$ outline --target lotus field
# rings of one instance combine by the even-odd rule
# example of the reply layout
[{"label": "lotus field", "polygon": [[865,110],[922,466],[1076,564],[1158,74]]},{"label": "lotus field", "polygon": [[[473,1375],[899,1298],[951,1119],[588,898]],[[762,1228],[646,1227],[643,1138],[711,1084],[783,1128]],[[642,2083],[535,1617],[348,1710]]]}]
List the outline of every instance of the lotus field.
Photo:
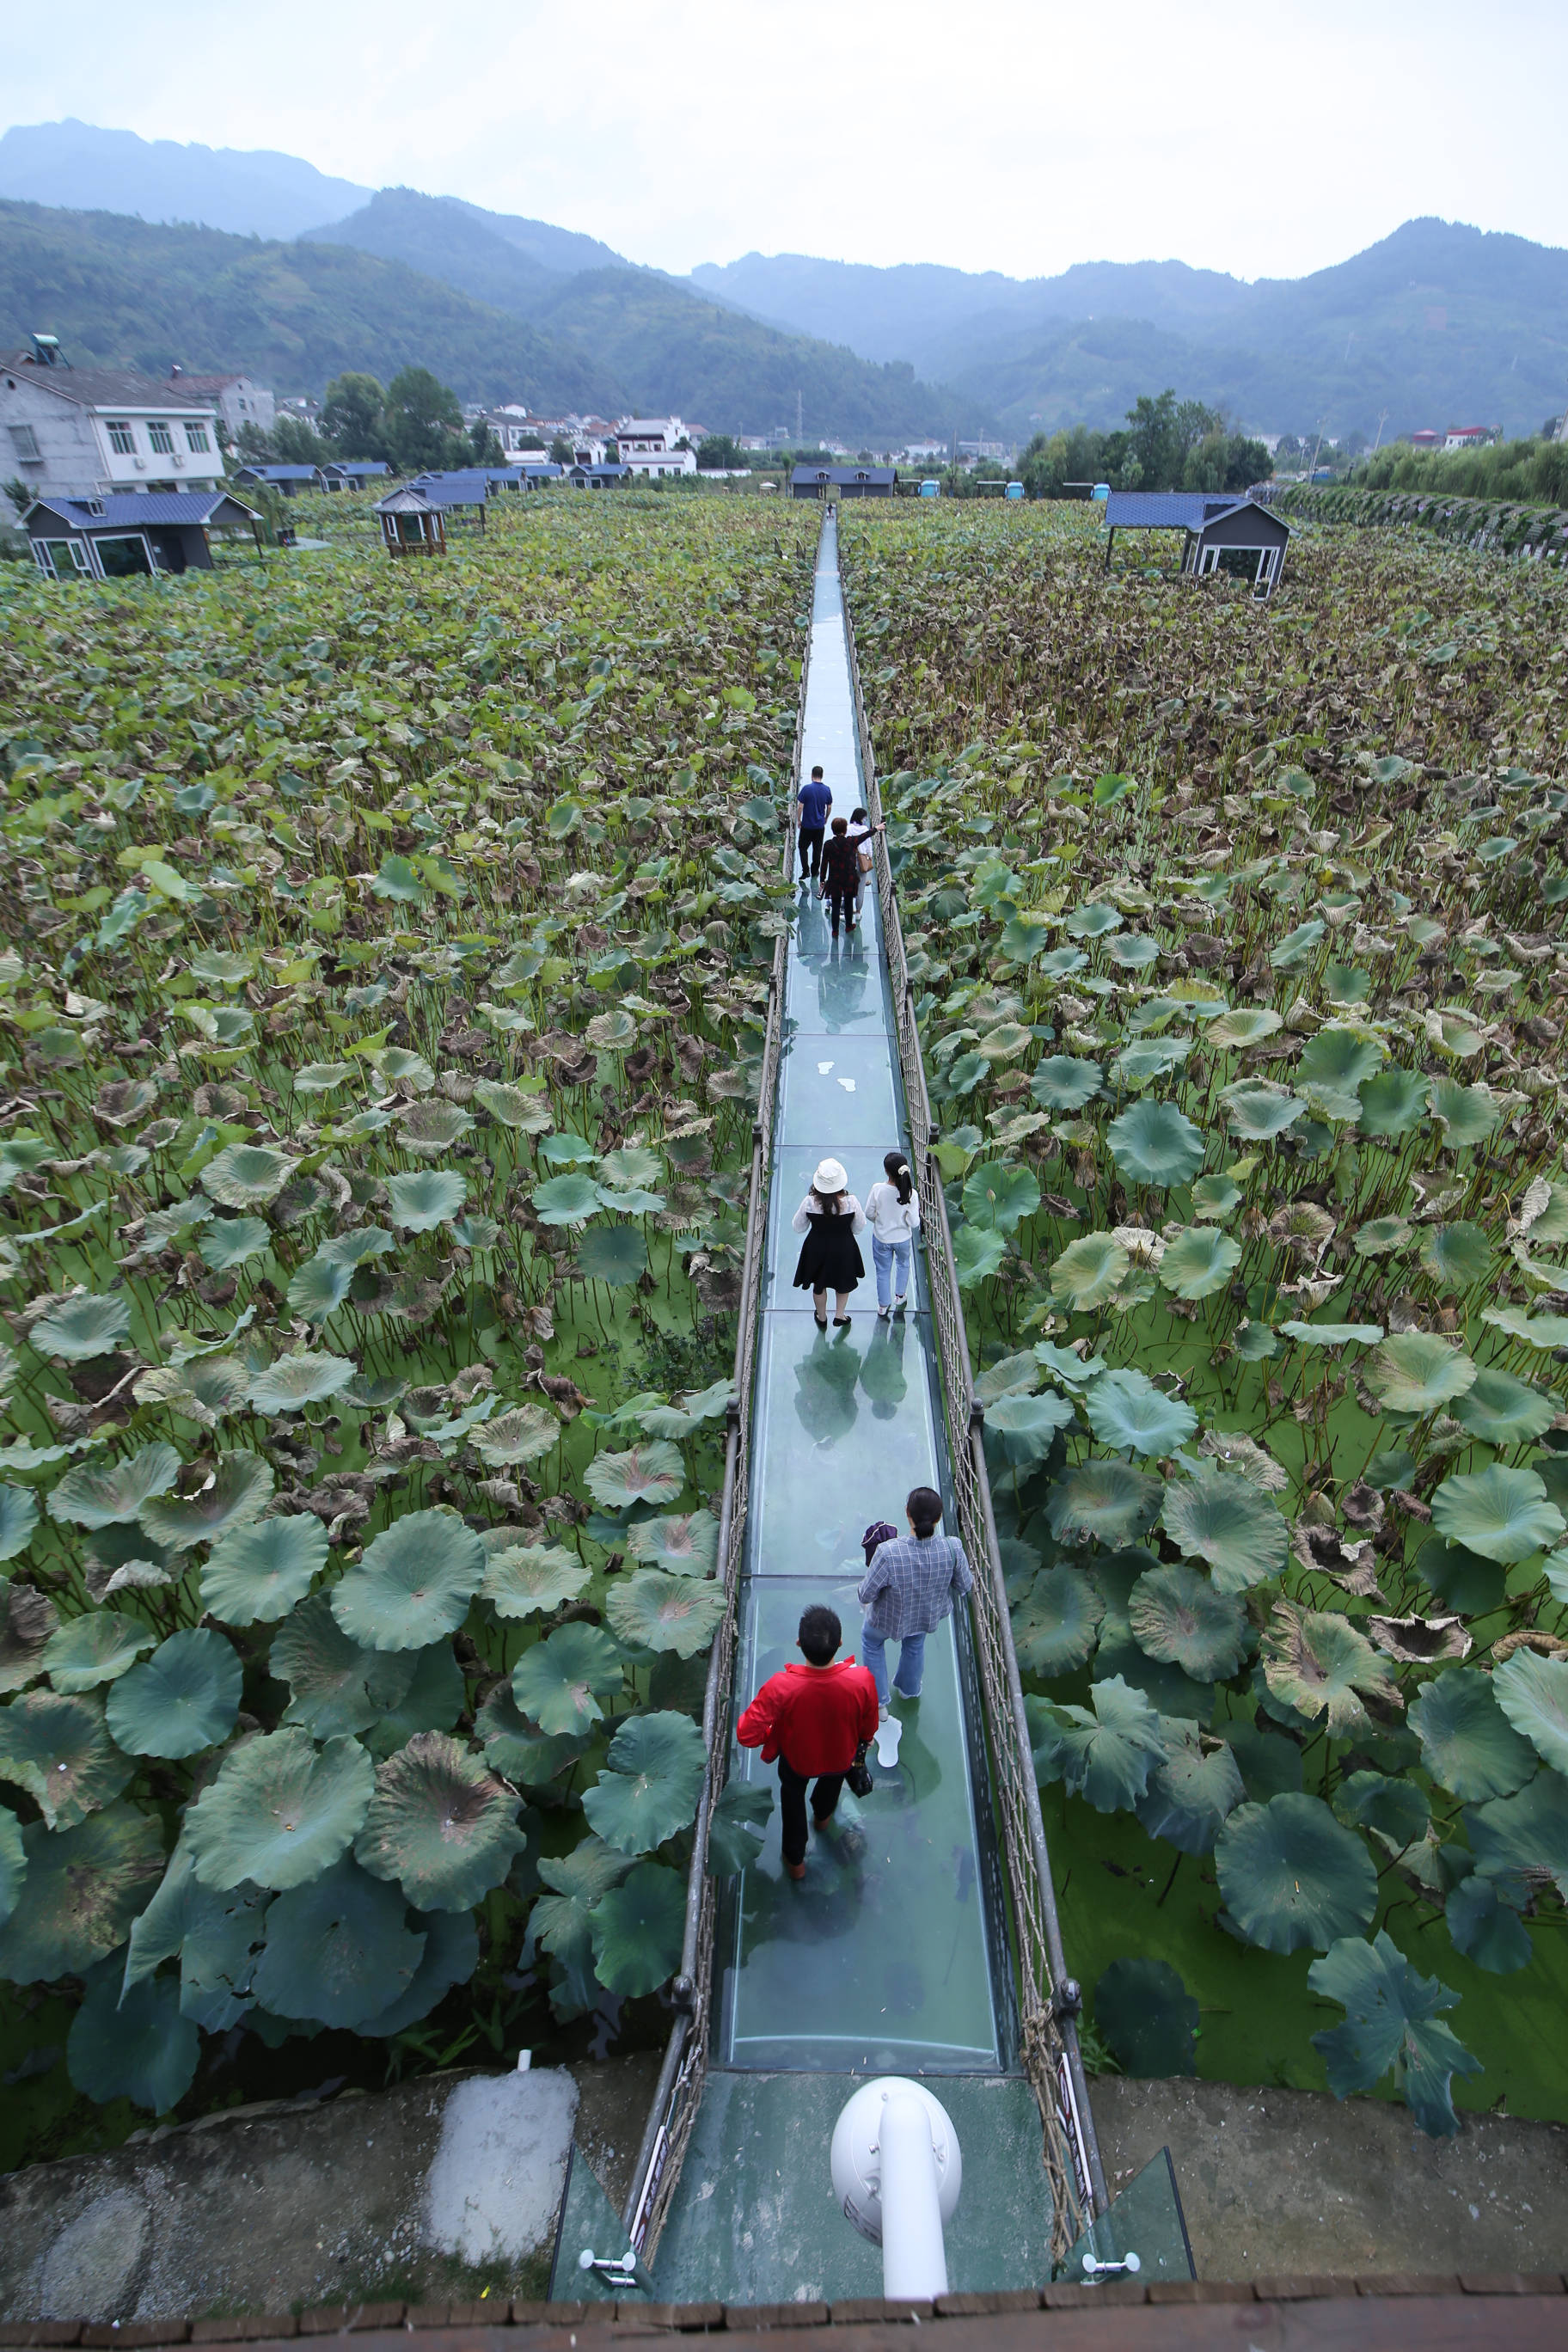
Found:
[{"label": "lotus field", "polygon": [[1128,2070],[1402,2095],[1428,2133],[1456,2130],[1455,2102],[1568,2118],[1563,1895],[1568,1895],[1568,1192],[1563,1162],[1568,581],[1391,537],[1300,533],[1272,605],[1128,564],[1109,576],[1086,509],[906,514],[847,510],[845,561],[921,1023],[1068,1955],[1094,1994],[1091,2053]]},{"label": "lotus field", "polygon": [[[388,566],[370,518],[322,504],[327,549],[134,588],[61,592],[0,566],[0,760],[5,953],[0,958],[0,1363],[8,1425],[0,1453],[0,2038],[9,2072],[4,2161],[102,2143],[144,2120],[348,2076],[374,2086],[409,2068],[630,2032],[679,1958],[707,1654],[723,1603],[711,1572],[768,966],[788,902],[778,864],[815,533],[786,508],[563,496],[501,515],[445,563]],[[733,1867],[757,1822],[741,1791],[715,1824],[714,1867]]]}]

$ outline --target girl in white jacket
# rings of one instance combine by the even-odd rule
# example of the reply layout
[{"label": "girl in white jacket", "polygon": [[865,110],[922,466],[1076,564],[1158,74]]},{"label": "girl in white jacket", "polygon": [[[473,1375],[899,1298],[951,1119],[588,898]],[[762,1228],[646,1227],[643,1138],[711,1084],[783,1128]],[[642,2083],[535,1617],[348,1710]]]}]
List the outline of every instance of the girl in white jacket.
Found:
[{"label": "girl in white jacket", "polygon": [[910,1286],[912,1236],[921,1225],[920,1202],[908,1161],[900,1152],[891,1150],[884,1157],[885,1181],[873,1185],[866,1199],[864,1214],[872,1233],[872,1249],[879,1299],[879,1318],[887,1319],[890,1312],[904,1313]]}]

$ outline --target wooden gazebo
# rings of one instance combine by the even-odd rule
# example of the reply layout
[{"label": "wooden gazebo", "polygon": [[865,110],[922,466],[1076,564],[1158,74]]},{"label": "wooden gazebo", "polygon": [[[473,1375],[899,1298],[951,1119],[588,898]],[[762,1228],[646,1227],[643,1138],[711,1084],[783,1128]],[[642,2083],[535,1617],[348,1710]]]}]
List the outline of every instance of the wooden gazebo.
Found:
[{"label": "wooden gazebo", "polygon": [[374,509],[380,520],[384,541],[389,555],[395,558],[414,554],[434,555],[446,553],[447,539],[443,507],[414,485],[403,485],[377,502]]}]

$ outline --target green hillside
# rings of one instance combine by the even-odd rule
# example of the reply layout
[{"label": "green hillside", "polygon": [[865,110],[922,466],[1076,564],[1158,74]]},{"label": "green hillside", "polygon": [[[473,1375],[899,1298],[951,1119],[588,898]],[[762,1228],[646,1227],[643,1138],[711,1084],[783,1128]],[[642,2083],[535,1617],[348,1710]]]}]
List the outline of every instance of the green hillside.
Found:
[{"label": "green hillside", "polygon": [[546,409],[623,408],[634,394],[585,352],[405,266],[339,245],[260,240],[191,226],[153,226],[121,215],[82,213],[0,201],[0,342],[14,348],[37,329],[56,332],[77,363],[134,364],[163,375],[175,360],[193,372],[243,368],[287,393],[320,393],[332,376],[345,370],[365,370],[385,380],[405,364],[427,365],[467,399],[524,401]]}]

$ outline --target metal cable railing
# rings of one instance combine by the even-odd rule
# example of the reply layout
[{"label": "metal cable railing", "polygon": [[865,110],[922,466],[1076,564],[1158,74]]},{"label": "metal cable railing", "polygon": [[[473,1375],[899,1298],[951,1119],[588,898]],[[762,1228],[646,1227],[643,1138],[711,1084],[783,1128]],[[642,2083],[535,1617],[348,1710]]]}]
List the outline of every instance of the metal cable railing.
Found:
[{"label": "metal cable railing", "polygon": [[[978,1570],[972,1597],[973,1620],[1001,1822],[1019,1979],[1021,2062],[1041,2108],[1044,2160],[1053,2200],[1052,2258],[1058,2261],[1084,2225],[1110,2204],[1078,2039],[1080,1990],[1067,1969],[996,1535],[983,1443],[984,1409],[974,1397],[968,1344],[940,1167],[931,1153],[932,1121],[886,835],[875,834],[878,890],[911,1140],[927,1240],[927,1271],[942,1373],[954,1497],[962,1540]],[[883,816],[851,615],[845,597],[845,623],[866,805],[875,822]]]},{"label": "metal cable railing", "polygon": [[[715,1885],[708,1869],[709,1834],[714,1809],[723,1791],[729,1759],[728,1708],[733,1672],[738,1599],[750,1487],[750,1438],[763,1260],[766,1239],[768,1183],[782,1032],[787,938],[774,941],[757,1111],[753,1128],[742,1290],[733,1372],[735,1394],[729,1407],[715,1574],[722,1580],[726,1605],[711,1650],[701,1719],[707,1765],[696,1816],[688,1884],[681,1961],[670,1990],[676,2011],[622,2216],[631,2247],[645,2266],[652,2262],[676,2189],[699,2106],[707,2068],[716,1906]],[[784,851],[785,877],[794,876],[795,814],[812,640],[808,627],[802,669]]]}]

